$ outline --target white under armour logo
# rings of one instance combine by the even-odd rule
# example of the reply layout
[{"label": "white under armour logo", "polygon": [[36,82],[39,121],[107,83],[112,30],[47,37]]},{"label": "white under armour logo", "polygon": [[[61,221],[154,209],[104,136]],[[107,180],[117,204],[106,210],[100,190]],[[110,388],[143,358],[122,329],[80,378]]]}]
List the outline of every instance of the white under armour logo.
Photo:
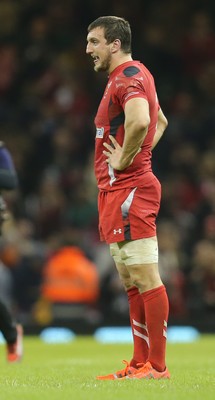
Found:
[{"label": "white under armour logo", "polygon": [[122,229],[120,227],[117,231],[115,228],[113,232],[115,236],[118,232],[119,234],[122,233]]}]

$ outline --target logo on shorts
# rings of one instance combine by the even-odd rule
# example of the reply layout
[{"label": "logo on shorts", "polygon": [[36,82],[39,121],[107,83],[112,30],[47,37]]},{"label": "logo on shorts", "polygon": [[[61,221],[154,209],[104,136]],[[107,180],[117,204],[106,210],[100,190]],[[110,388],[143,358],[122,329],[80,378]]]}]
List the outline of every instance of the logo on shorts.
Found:
[{"label": "logo on shorts", "polygon": [[119,234],[123,233],[122,232],[122,229],[120,228],[118,229],[114,229],[113,231],[114,235]]}]

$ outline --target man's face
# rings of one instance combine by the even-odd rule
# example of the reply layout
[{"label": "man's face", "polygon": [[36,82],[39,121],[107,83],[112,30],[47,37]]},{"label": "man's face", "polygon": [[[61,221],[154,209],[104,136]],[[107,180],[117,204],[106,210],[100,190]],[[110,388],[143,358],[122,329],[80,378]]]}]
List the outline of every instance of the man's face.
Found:
[{"label": "man's face", "polygon": [[87,38],[87,42],[86,53],[90,55],[93,58],[94,62],[94,69],[96,72],[101,71],[109,71],[112,56],[111,49],[112,44],[107,44],[107,42],[104,36],[104,29],[100,27],[98,27],[89,32]]}]

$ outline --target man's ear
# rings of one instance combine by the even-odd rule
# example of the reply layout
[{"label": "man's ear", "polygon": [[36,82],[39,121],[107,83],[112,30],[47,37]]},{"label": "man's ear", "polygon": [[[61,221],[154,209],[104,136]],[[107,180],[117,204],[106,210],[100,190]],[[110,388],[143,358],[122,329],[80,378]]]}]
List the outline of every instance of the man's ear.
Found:
[{"label": "man's ear", "polygon": [[121,41],[119,39],[115,39],[113,43],[112,44],[111,51],[112,53],[116,53],[121,47]]}]

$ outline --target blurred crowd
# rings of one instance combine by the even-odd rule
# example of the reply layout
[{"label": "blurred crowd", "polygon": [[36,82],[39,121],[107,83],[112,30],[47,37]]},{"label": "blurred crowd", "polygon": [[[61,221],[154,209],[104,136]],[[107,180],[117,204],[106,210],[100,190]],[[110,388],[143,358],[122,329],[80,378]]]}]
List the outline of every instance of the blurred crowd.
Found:
[{"label": "blurred crowd", "polygon": [[[0,0],[0,139],[5,141],[13,156],[19,179],[19,190],[4,194],[10,213],[10,218],[5,224],[0,244],[0,294],[23,323],[48,323],[50,317],[45,306],[54,300],[45,295],[43,290],[48,262],[62,249],[79,249],[95,268],[94,293],[86,302],[88,306],[88,318],[103,323],[106,318],[119,320],[127,315],[127,302],[106,245],[100,242],[98,237],[97,190],[93,171],[94,131],[93,120],[107,77],[94,72],[92,62],[85,54],[87,25],[100,15],[119,15],[129,20],[133,33],[133,58],[140,60],[150,69],[155,78],[160,104],[169,121],[165,136],[153,152],[153,168],[163,187],[162,202],[158,221],[158,236],[160,247],[160,272],[169,294],[171,318],[178,320],[211,318],[215,311],[215,40],[214,1],[180,0],[132,0],[132,8],[129,2],[121,0],[104,1],[94,0]],[[67,271],[74,263],[71,258],[62,273],[67,280]],[[78,277],[77,282],[82,285],[82,278]]]}]

